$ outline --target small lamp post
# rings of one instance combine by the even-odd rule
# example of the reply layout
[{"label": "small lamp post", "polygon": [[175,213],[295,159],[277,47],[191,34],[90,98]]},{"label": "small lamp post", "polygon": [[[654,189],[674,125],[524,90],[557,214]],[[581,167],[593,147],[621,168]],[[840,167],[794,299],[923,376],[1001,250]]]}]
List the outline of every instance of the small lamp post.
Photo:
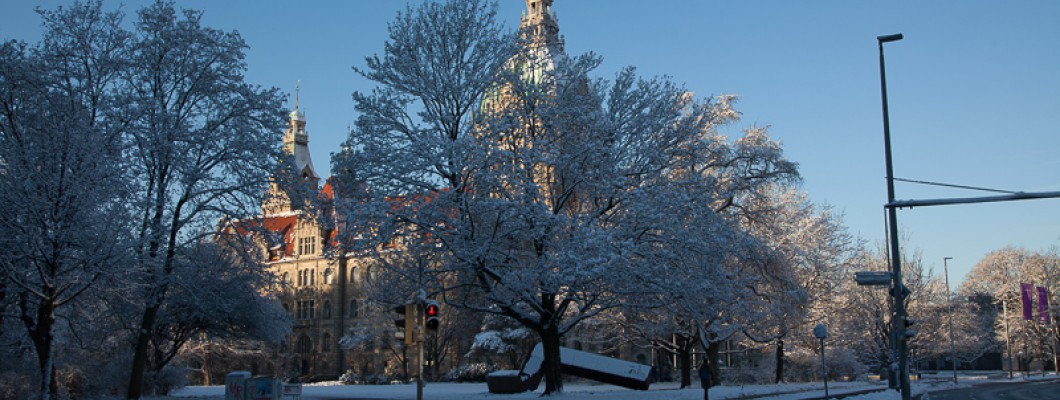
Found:
[{"label": "small lamp post", "polygon": [[953,370],[953,380],[956,385],[958,383],[957,370],[957,360],[955,348],[955,340],[953,324],[953,303],[950,291],[948,277],[948,268],[947,261],[953,258],[951,257],[944,257],[944,266],[945,282],[947,290],[947,304],[949,311],[949,321],[948,321],[951,346],[951,359]]},{"label": "small lamp post", "polygon": [[820,340],[820,348],[822,368],[824,385],[825,397],[829,397],[827,370],[825,362],[825,354],[824,341],[828,336],[827,328],[823,323],[819,323],[814,327],[813,332],[814,336]]}]

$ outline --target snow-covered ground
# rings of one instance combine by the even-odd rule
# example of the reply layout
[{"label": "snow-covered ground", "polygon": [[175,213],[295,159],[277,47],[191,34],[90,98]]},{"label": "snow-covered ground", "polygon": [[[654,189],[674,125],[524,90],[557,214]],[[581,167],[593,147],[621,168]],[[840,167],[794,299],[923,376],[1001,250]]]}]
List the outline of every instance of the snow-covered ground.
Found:
[{"label": "snow-covered ground", "polygon": [[[632,390],[610,385],[586,383],[567,383],[563,395],[557,397],[567,400],[595,400],[608,399],[623,400],[646,399],[673,400],[702,400],[702,388],[678,389],[675,383],[654,383],[648,391]],[[361,385],[351,386],[322,383],[306,385],[303,390],[303,400],[346,399],[415,399],[415,385]],[[795,384],[731,386],[721,386],[710,389],[710,396],[712,400],[754,397],[769,400],[788,400],[818,398],[824,397],[823,385],[819,383],[800,383]],[[434,400],[472,400],[479,399],[500,400],[516,400],[539,399],[541,391],[518,394],[490,394],[484,384],[431,383],[424,388],[424,398]],[[952,376],[946,373],[935,375],[925,374],[923,381],[913,383],[914,394],[948,389],[993,381],[1008,381],[1007,376],[999,372],[987,373],[962,373],[956,386],[947,379]],[[188,387],[160,400],[175,400],[196,399],[219,400],[224,398],[224,388],[220,386]],[[886,382],[829,382],[829,394],[847,393],[886,388]],[[899,394],[891,389],[847,398],[861,400],[900,400]],[[1044,379],[1038,374],[1027,378],[1018,377],[1014,379]],[[1048,374],[1045,379],[1053,379],[1057,376]]]}]

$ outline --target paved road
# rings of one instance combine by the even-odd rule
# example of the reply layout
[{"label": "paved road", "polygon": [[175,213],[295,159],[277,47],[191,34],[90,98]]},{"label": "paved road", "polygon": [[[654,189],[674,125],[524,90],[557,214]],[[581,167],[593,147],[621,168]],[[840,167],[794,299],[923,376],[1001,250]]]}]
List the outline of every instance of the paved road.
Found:
[{"label": "paved road", "polygon": [[1032,382],[1002,383],[978,385],[970,388],[936,392],[931,393],[924,399],[938,400],[1060,400],[1060,382],[1052,381],[1050,382]]}]

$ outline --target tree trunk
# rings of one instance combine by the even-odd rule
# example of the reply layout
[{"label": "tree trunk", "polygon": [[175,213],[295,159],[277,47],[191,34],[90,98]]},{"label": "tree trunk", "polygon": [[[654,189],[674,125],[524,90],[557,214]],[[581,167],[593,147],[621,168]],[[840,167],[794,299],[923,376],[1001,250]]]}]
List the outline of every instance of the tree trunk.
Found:
[{"label": "tree trunk", "polygon": [[706,355],[711,371],[711,386],[720,381],[720,370],[719,365],[720,357],[720,348],[718,342],[710,342],[706,349]]},{"label": "tree trunk", "polygon": [[684,388],[691,387],[692,355],[691,349],[688,343],[692,341],[682,340],[678,346],[678,358],[681,374],[681,383],[680,388]]},{"label": "tree trunk", "polygon": [[776,370],[775,383],[780,383],[784,382],[784,360],[785,356],[784,351],[784,344],[783,340],[777,339],[776,356]]},{"label": "tree trunk", "polygon": [[563,387],[561,369],[560,342],[560,336],[554,327],[548,327],[541,332],[542,346],[544,358],[542,369],[545,381],[545,395],[557,394],[563,392]]},{"label": "tree trunk", "polygon": [[40,395],[43,400],[49,400],[55,395],[56,389],[52,384],[54,381],[53,359],[51,350],[53,342],[49,327],[49,332],[42,335],[46,336],[41,339],[37,346],[40,380]]},{"label": "tree trunk", "polygon": [[[148,349],[158,314],[166,297],[168,286],[167,280],[172,273],[176,249],[176,243],[182,214],[181,210],[188,198],[189,193],[184,193],[174,208],[168,230],[167,244],[161,266],[162,282],[154,281],[156,286],[150,289],[138,333],[127,396],[128,400],[139,400],[142,396]],[[158,231],[165,213],[165,196],[164,183],[159,183],[159,188],[154,208],[155,212],[152,224]],[[155,238],[150,242],[148,254],[152,260],[158,257],[158,251],[161,247],[161,241]]]},{"label": "tree trunk", "polygon": [[138,333],[130,380],[127,393],[127,399],[132,400],[137,400],[141,398],[143,393],[144,374],[146,367],[146,361],[151,334],[157,314],[159,309],[159,305],[153,304],[145,309]]},{"label": "tree trunk", "polygon": [[208,343],[205,347],[203,365],[203,373],[204,377],[203,384],[204,386],[208,386],[212,385],[211,375],[210,360],[210,355],[209,346]]},{"label": "tree trunk", "polygon": [[47,400],[53,398],[57,393],[57,389],[54,384],[53,351],[54,337],[53,330],[55,323],[55,294],[51,287],[47,289],[45,298],[40,299],[40,304],[36,306],[35,314],[31,298],[31,294],[24,292],[20,298],[19,303],[22,321],[33,343],[38,359],[38,371],[40,379],[40,398]]}]

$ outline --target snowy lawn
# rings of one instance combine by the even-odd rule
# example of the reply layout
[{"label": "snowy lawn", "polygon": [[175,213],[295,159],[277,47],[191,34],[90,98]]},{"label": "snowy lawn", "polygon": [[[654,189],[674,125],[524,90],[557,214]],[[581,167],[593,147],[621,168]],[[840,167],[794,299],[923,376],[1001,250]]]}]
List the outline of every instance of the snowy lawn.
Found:
[{"label": "snowy lawn", "polygon": [[[676,383],[654,383],[649,391],[640,391],[604,384],[582,383],[569,383],[565,385],[565,392],[559,398],[567,400],[608,399],[624,400],[645,399],[674,400],[702,400],[702,388],[678,389]],[[376,399],[415,399],[415,385],[339,385],[334,383],[306,384],[303,390],[303,400]],[[712,400],[745,398],[752,397],[767,400],[792,400],[824,397],[822,383],[800,383],[798,384],[728,386],[713,387],[709,393]],[[490,394],[484,383],[461,384],[453,383],[431,383],[424,388],[424,398],[432,400],[472,400],[476,399],[513,400],[540,399],[541,391],[518,394]],[[914,394],[970,386],[974,384],[996,381],[1008,381],[1007,377],[997,372],[976,374],[964,373],[959,377],[960,384],[956,385],[947,380],[948,375],[924,375],[924,381],[912,383]],[[167,397],[156,398],[156,400],[176,400],[195,399],[222,400],[224,396],[224,386],[186,387]],[[829,382],[829,395],[885,388],[886,382]],[[892,390],[883,390],[878,392],[847,398],[859,400],[900,400],[900,395]],[[1031,376],[1029,380],[1044,379],[1040,376]],[[1049,374],[1045,379],[1057,378]]]},{"label": "snowy lawn", "polygon": [[[702,400],[702,388],[678,389],[676,383],[654,383],[648,391],[633,390],[611,385],[586,383],[568,383],[559,399],[627,399]],[[360,385],[348,386],[342,385],[314,384],[303,387],[303,400],[342,399],[415,399],[415,385]],[[731,386],[721,386],[710,389],[711,399],[730,399],[777,394],[783,397],[769,397],[773,399],[794,399],[823,396],[823,386],[819,383],[802,383],[798,384]],[[435,400],[508,399],[513,400],[540,399],[542,391],[513,394],[490,394],[484,384],[431,383],[424,388],[424,398]],[[195,398],[215,400],[223,399],[224,390],[222,386],[185,388],[164,399],[178,399]],[[877,382],[829,383],[830,393],[843,393],[882,388]]]}]

